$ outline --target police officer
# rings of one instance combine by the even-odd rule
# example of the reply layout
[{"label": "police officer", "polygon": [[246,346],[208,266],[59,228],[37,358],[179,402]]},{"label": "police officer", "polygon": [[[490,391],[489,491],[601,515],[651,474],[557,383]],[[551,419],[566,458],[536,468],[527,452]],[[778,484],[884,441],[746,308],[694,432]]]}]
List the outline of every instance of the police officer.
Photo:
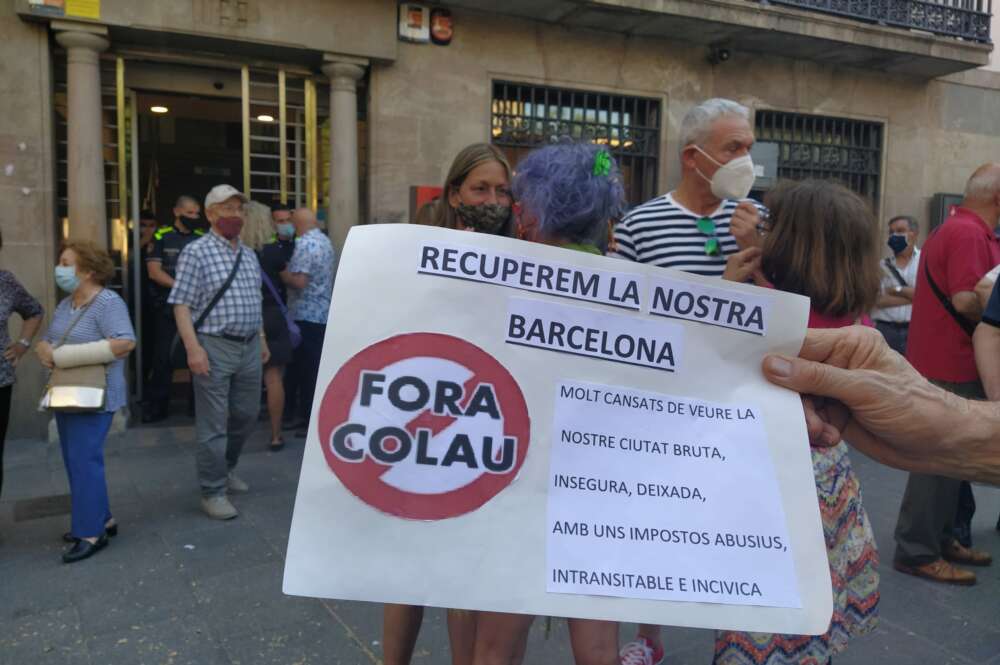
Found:
[{"label": "police officer", "polygon": [[146,256],[146,264],[151,286],[151,296],[154,313],[155,328],[152,370],[142,417],[144,423],[156,422],[167,418],[174,367],[171,361],[171,346],[176,333],[176,325],[172,308],[166,301],[174,282],[174,277],[179,255],[188,244],[204,234],[206,225],[200,216],[200,205],[194,198],[184,195],[178,198],[173,209],[174,221],[172,225],[160,227],[154,234],[153,250]]}]

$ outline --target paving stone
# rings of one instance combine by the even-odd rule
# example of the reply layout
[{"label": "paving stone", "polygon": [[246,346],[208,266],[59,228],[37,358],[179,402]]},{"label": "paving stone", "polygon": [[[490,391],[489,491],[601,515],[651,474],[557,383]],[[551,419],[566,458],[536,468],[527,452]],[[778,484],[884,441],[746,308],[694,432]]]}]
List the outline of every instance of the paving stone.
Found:
[{"label": "paving stone", "polygon": [[872,634],[853,641],[847,651],[835,658],[836,665],[870,665],[874,663],[925,663],[937,665],[969,665],[976,662],[942,648],[924,636],[892,624],[883,620],[876,631]]},{"label": "paving stone", "polygon": [[55,663],[80,663],[89,662],[84,636],[81,631],[77,609],[70,606],[38,614],[34,614],[8,621],[0,622],[0,664]]},{"label": "paving stone", "polygon": [[[262,564],[278,561],[274,551],[253,527],[251,522],[238,518],[221,523],[228,528],[214,528],[191,532],[183,536],[174,536],[174,543],[179,543],[181,538],[185,541],[178,552],[178,566],[191,579],[200,579]],[[184,545],[192,545],[191,549],[185,548]]]},{"label": "paving stone", "polygon": [[185,615],[152,622],[137,622],[125,625],[113,631],[91,637],[87,642],[92,662],[105,664],[118,663],[124,664],[205,665],[230,665],[230,660],[208,631],[198,626],[196,621],[192,621]]},{"label": "paving stone", "polygon": [[375,652],[367,645],[363,648],[347,636],[341,627],[307,622],[308,623],[276,625],[262,631],[222,638],[221,644],[233,665],[285,665],[292,663],[299,665],[321,665],[339,664],[362,665],[379,663]]}]

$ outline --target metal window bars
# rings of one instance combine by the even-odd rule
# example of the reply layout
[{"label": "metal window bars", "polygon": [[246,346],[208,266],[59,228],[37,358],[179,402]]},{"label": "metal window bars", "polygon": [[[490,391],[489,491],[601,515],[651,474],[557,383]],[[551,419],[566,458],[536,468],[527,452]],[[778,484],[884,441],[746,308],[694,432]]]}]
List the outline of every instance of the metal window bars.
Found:
[{"label": "metal window bars", "polygon": [[244,117],[247,124],[244,156],[245,188],[251,197],[266,203],[281,201],[290,205],[316,207],[324,179],[322,172],[329,166],[317,163],[329,151],[324,151],[318,127],[328,116],[328,104],[313,80],[288,73],[284,69],[270,70],[244,67],[245,90]]},{"label": "metal window bars", "polygon": [[779,144],[778,177],[796,179],[815,178],[836,180],[870,201],[876,209],[880,195],[884,128],[883,123],[827,116],[810,115],[763,109],[755,112],[755,134],[758,141],[773,142]]},{"label": "metal window bars", "polygon": [[655,196],[657,191],[661,120],[660,102],[655,99],[501,81],[493,83],[491,141],[504,149],[513,165],[532,148],[566,139],[591,142],[607,146],[622,170],[627,199],[632,206]]}]

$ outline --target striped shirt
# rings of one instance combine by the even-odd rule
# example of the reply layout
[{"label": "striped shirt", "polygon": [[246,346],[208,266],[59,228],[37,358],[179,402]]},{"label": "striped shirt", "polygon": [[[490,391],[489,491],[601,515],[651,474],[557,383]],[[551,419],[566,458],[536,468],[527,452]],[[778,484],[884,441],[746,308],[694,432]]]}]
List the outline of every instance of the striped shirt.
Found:
[{"label": "striped shirt", "polygon": [[[94,298],[73,327],[64,344],[80,344],[109,339],[122,339],[135,340],[135,333],[129,317],[128,309],[121,297],[109,289],[103,289]],[[120,358],[108,364],[106,372],[107,381],[105,409],[113,413],[127,404],[127,392],[124,372],[125,358]],[[72,306],[72,295],[62,300],[54,311],[51,323],[42,338],[56,347],[69,327],[81,311]]]},{"label": "striped shirt", "polygon": [[198,334],[249,336],[259,331],[262,324],[262,302],[260,268],[255,252],[239,241],[236,250],[227,241],[213,231],[187,245],[179,256],[174,284],[167,302],[172,305],[182,304],[190,307],[194,323],[226,281],[235,263],[238,251],[242,251],[242,259],[235,279],[198,329]]},{"label": "striped shirt", "polygon": [[[730,220],[740,201],[724,199],[715,211],[707,215],[698,215],[676,202],[671,192],[632,209],[615,227],[616,251],[611,255],[638,262],[675,269],[700,275],[721,277],[725,271],[727,257],[738,251],[737,243],[730,231]],[[705,244],[709,237],[697,229],[697,220],[707,216],[714,222],[721,251],[720,255],[712,256],[705,253]],[[759,203],[750,200],[761,211],[765,210]]]}]

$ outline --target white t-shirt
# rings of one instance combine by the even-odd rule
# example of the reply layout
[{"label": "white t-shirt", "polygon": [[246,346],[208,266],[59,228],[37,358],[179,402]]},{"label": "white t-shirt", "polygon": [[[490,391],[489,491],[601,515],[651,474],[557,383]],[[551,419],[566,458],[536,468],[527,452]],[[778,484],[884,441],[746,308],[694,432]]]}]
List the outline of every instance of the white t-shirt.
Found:
[{"label": "white t-shirt", "polygon": [[[907,323],[911,320],[912,305],[902,305],[885,308],[876,308],[871,317],[877,321],[900,323]],[[894,258],[889,259],[904,279],[907,286],[915,287],[917,280],[920,249],[914,248],[913,255],[905,268],[900,269]],[[883,274],[881,284],[881,293],[891,295],[896,287],[900,285],[898,281],[886,265],[884,258],[880,263]]]}]

